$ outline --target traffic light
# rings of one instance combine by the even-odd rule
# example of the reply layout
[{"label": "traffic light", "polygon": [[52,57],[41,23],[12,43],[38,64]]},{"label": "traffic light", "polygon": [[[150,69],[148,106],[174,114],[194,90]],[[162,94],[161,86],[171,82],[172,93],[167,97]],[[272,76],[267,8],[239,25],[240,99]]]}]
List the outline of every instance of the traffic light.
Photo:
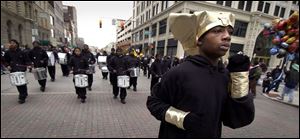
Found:
[{"label": "traffic light", "polygon": [[100,20],[99,25],[100,28],[102,28],[102,20]]}]

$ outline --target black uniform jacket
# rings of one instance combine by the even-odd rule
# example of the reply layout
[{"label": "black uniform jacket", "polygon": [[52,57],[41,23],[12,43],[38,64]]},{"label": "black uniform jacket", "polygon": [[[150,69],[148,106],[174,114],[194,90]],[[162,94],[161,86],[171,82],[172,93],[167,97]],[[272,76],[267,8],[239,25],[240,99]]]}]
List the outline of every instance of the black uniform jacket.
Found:
[{"label": "black uniform jacket", "polygon": [[133,56],[126,56],[127,61],[129,66],[129,68],[131,68],[135,67],[135,68],[139,66],[139,62],[138,58],[137,58]]},{"label": "black uniform jacket", "polygon": [[[230,93],[228,92],[229,72],[222,67],[216,67],[210,64],[204,57],[198,56],[187,57],[186,61],[178,66],[172,69],[163,76],[161,82],[155,85],[151,93],[147,100],[147,106],[152,115],[157,119],[161,121],[159,137],[184,138],[185,137],[221,137],[221,133],[222,121],[225,126],[233,128],[238,128],[250,124],[254,118],[254,109],[253,98],[251,94],[239,99],[234,99],[230,97]],[[165,121],[165,114],[170,105],[180,110],[187,112],[191,112],[200,116],[202,125],[198,126],[200,127],[197,133],[191,131],[183,130]]]},{"label": "black uniform jacket", "polygon": [[163,67],[161,60],[156,59],[151,65],[150,70],[150,71],[152,75],[152,77],[156,77],[156,75],[160,77],[160,75],[161,77],[163,73],[162,69],[162,65]]},{"label": "black uniform jacket", "polygon": [[29,52],[29,56],[30,60],[34,63],[34,66],[35,68],[40,67],[47,67],[48,63],[48,59],[49,59],[47,54],[45,50],[44,50],[40,47],[35,47]]},{"label": "black uniform jacket", "polygon": [[73,73],[74,75],[79,74],[86,74],[87,69],[88,71],[89,66],[88,61],[83,55],[77,56],[78,55],[73,55],[70,60],[68,64],[69,64],[70,69],[74,70],[73,71]]},{"label": "black uniform jacket", "polygon": [[86,59],[88,60],[89,64],[94,64],[96,61],[95,57],[91,52],[87,51],[84,51],[83,49],[82,54],[85,58]]},{"label": "black uniform jacket", "polygon": [[15,51],[11,50],[6,51],[5,55],[4,55],[6,66],[10,66],[11,68],[11,72],[15,72],[20,71],[25,72],[27,68],[26,66],[30,65],[31,63],[29,59],[27,54],[19,49],[18,47]]},{"label": "black uniform jacket", "polygon": [[[123,56],[114,56],[108,61],[110,61],[108,65],[108,67],[109,71],[113,74],[116,74],[117,76],[120,75],[126,75],[128,71],[129,66],[127,61],[125,57]],[[113,73],[113,70],[116,70],[116,73]]]}]

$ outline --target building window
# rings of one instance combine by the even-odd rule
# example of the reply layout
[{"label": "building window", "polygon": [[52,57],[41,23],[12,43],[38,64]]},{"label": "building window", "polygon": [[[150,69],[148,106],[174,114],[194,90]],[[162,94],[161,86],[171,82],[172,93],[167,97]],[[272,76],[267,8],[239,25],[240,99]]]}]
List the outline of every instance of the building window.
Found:
[{"label": "building window", "polygon": [[52,30],[51,28],[51,37],[54,38],[55,37],[54,32],[53,28]]},{"label": "building window", "polygon": [[257,10],[262,12],[263,11],[263,7],[264,3],[263,1],[259,1]]},{"label": "building window", "polygon": [[294,1],[291,3],[296,4],[297,4],[297,1]]},{"label": "building window", "polygon": [[157,31],[156,27],[157,29],[157,24],[156,23],[153,25],[152,25],[151,29],[152,27],[151,32],[151,37],[157,36],[156,35],[156,29]]},{"label": "building window", "polygon": [[147,39],[149,38],[149,27],[145,28],[145,30],[144,35],[145,33],[144,38]]},{"label": "building window", "polygon": [[166,27],[167,19],[163,19],[163,20],[159,22],[159,34],[163,34],[166,33]]},{"label": "building window", "polygon": [[23,30],[22,32],[23,28],[21,24],[18,26],[19,39],[19,43],[22,44],[22,38],[23,38],[22,34]]},{"label": "building window", "polygon": [[225,1],[217,1],[217,3],[215,4],[222,5],[223,5],[223,2]]},{"label": "building window", "polygon": [[252,1],[247,1],[246,7],[246,11],[249,11],[250,13],[252,5]]},{"label": "building window", "polygon": [[191,11],[188,13],[192,14],[196,11],[189,10]]},{"label": "building window", "polygon": [[230,7],[231,7],[232,3],[232,1],[226,1],[225,4],[225,6]]},{"label": "building window", "polygon": [[158,13],[158,4],[157,2],[156,9],[156,16]]},{"label": "building window", "polygon": [[275,6],[274,16],[278,16],[280,8],[279,6]]},{"label": "building window", "polygon": [[166,10],[168,7],[168,1],[165,1],[166,6],[165,7]]},{"label": "building window", "polygon": [[265,3],[264,13],[268,14],[269,13],[270,3]]},{"label": "building window", "polygon": [[280,16],[281,17],[283,18],[285,13],[285,8],[281,7],[281,11]]},{"label": "building window", "polygon": [[54,26],[54,17],[50,15],[50,24]]},{"label": "building window", "polygon": [[143,39],[143,29],[142,31],[141,29],[139,37],[140,35],[139,40],[140,41],[144,40]]},{"label": "building window", "polygon": [[289,16],[291,16],[294,12],[294,10],[291,10]]},{"label": "building window", "polygon": [[246,2],[242,1],[239,1],[238,8],[238,9],[243,10],[244,8],[244,3]]},{"label": "building window", "polygon": [[12,23],[9,19],[7,22],[7,28],[8,40],[10,41],[12,38]]},{"label": "building window", "polygon": [[162,41],[158,41],[157,48],[157,54],[159,54],[161,56],[165,55],[164,54],[164,52],[165,40],[160,40]]},{"label": "building window", "polygon": [[152,18],[155,14],[155,6],[153,6],[152,9]]},{"label": "building window", "polygon": [[246,36],[246,34],[248,23],[243,21],[240,21],[236,20],[235,22],[233,36],[244,37]]},{"label": "building window", "polygon": [[161,11],[165,10],[164,9],[164,1],[161,1]]}]

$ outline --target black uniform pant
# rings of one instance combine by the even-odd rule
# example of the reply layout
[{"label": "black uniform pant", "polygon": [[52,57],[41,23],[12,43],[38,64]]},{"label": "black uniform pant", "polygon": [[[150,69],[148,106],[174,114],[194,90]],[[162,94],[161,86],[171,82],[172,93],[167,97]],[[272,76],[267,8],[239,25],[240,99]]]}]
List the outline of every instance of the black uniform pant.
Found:
[{"label": "black uniform pant", "polygon": [[137,85],[137,77],[130,77],[130,86],[131,88],[132,84],[135,89]]},{"label": "black uniform pant", "polygon": [[107,79],[108,73],[109,72],[102,72],[103,79]]},{"label": "black uniform pant", "polygon": [[148,69],[149,69],[148,65],[143,65],[143,72],[145,77],[147,74]]},{"label": "black uniform pant", "polygon": [[65,65],[61,64],[61,68],[62,70],[63,76],[68,76],[69,74],[69,70],[68,65]]},{"label": "black uniform pant", "polygon": [[[75,90],[77,95],[82,99],[86,99],[86,87],[80,88],[82,87],[77,87],[75,86]],[[74,85],[75,85],[75,80],[73,77],[73,81]]]},{"label": "black uniform pant", "polygon": [[42,79],[44,80],[38,80],[38,84],[39,83],[41,87],[45,87],[46,85],[46,79]]},{"label": "black uniform pant", "polygon": [[109,73],[109,75],[110,83],[113,84],[113,78],[112,75],[113,77],[112,73]]},{"label": "black uniform pant", "polygon": [[150,91],[152,91],[153,86],[157,83],[158,83],[159,79],[158,77],[153,77],[152,76],[151,81]]},{"label": "black uniform pant", "polygon": [[26,85],[18,86],[17,85],[17,89],[19,93],[19,99],[21,100],[25,100],[28,95],[27,89],[27,85],[25,84]]},{"label": "black uniform pant", "polygon": [[126,88],[119,88],[117,85],[117,75],[113,74],[112,74],[111,78],[112,78],[113,94],[114,96],[118,96],[119,92],[120,89],[120,98],[121,100],[126,98],[127,95]]},{"label": "black uniform pant", "polygon": [[93,82],[93,74],[87,74],[88,76],[88,87],[91,87]]},{"label": "black uniform pant", "polygon": [[48,66],[48,72],[51,78],[51,79],[55,79],[55,75],[56,69],[55,71],[55,66]]}]

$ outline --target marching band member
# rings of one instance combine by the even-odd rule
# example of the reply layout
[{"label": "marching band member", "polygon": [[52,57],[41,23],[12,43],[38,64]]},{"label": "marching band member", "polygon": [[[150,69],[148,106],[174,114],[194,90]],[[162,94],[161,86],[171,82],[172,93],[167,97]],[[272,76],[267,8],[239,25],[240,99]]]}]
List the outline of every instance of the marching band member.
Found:
[{"label": "marching band member", "polygon": [[[88,62],[88,60],[82,55],[81,50],[79,47],[76,47],[73,51],[72,57],[71,58],[69,62],[69,66],[71,70],[71,74],[73,72],[74,77],[73,78],[74,86],[75,84],[75,75],[80,74],[85,74],[89,67]],[[82,103],[85,103],[86,95],[86,87],[80,88],[75,86],[76,94],[77,94],[77,98],[80,98]]]},{"label": "marching band member", "polygon": [[[88,59],[89,64],[91,65],[95,64],[96,61],[94,55],[90,52],[89,47],[87,44],[84,44],[82,52],[82,55],[87,59]],[[90,70],[87,75],[88,75],[88,88],[91,92],[92,89],[91,88],[93,81],[93,74],[94,70],[92,71]]]},{"label": "marching band member", "polygon": [[168,71],[162,78],[160,83],[156,84],[153,88],[151,94],[148,98],[147,102],[147,106],[152,115],[157,119],[162,121],[160,126],[159,137],[164,138],[221,138],[222,124],[231,128],[239,128],[250,124],[254,119],[254,107],[252,94],[248,92],[248,84],[249,86],[248,73],[250,62],[249,57],[242,55],[233,56],[229,60],[228,71],[219,60],[229,50],[231,38],[233,31],[234,15],[226,12],[216,12],[202,11],[191,14],[183,13],[171,13],[169,17],[170,28],[175,38],[180,41],[188,57],[185,58],[184,62]]},{"label": "marching band member", "polygon": [[[136,68],[140,67],[139,66],[139,62],[137,58],[134,54],[134,53],[133,49],[132,52],[131,50],[129,56],[127,56],[128,66],[129,64],[129,69]],[[130,89],[130,88],[133,84],[133,90],[136,91],[138,90],[136,90],[137,84],[137,78],[139,77],[131,77],[130,75],[130,84],[128,88],[126,89]]]},{"label": "marching band member", "polygon": [[[9,44],[9,49],[5,54],[4,56],[5,60],[5,64],[10,71],[11,73],[16,72],[26,72],[26,66],[23,65],[30,65],[31,63],[29,59],[27,54],[22,51],[21,50],[19,47],[19,43],[15,40],[11,40]],[[19,101],[18,101],[20,104],[25,103],[25,100],[28,95],[27,88],[27,84],[19,86],[17,86],[17,89],[19,93]],[[30,68],[31,66],[27,67]]]},{"label": "marching band member", "polygon": [[[34,68],[45,68],[45,71],[48,64],[48,56],[46,52],[46,51],[41,48],[40,43],[39,41],[35,41],[32,43],[34,47],[29,53],[29,57],[30,59],[33,63],[34,64]],[[46,83],[46,79],[41,79],[43,80],[38,80],[39,83],[41,87],[40,88],[40,89],[43,93],[45,90]]]},{"label": "marching band member", "polygon": [[[112,81],[113,91],[114,99],[116,99],[119,93],[118,81],[117,76],[124,75],[126,75],[127,74],[128,66],[125,58],[123,54],[122,55],[122,50],[121,48],[117,48],[116,52],[116,56],[109,60],[111,60],[109,65],[108,66],[109,71],[111,71],[111,75]],[[127,88],[120,88],[120,95],[121,103],[125,104],[126,103],[125,100],[127,94],[126,89]]]},{"label": "marching band member", "polygon": [[[55,82],[55,77],[56,69],[55,64],[57,60],[58,62],[58,55],[54,46],[50,44],[50,48],[47,50],[50,51],[53,55],[54,56],[52,60],[53,60],[55,61],[50,61],[54,63],[54,65],[49,64],[49,61],[48,64],[48,72],[51,78],[52,83],[54,80]],[[51,57],[48,58],[51,59]]]}]

